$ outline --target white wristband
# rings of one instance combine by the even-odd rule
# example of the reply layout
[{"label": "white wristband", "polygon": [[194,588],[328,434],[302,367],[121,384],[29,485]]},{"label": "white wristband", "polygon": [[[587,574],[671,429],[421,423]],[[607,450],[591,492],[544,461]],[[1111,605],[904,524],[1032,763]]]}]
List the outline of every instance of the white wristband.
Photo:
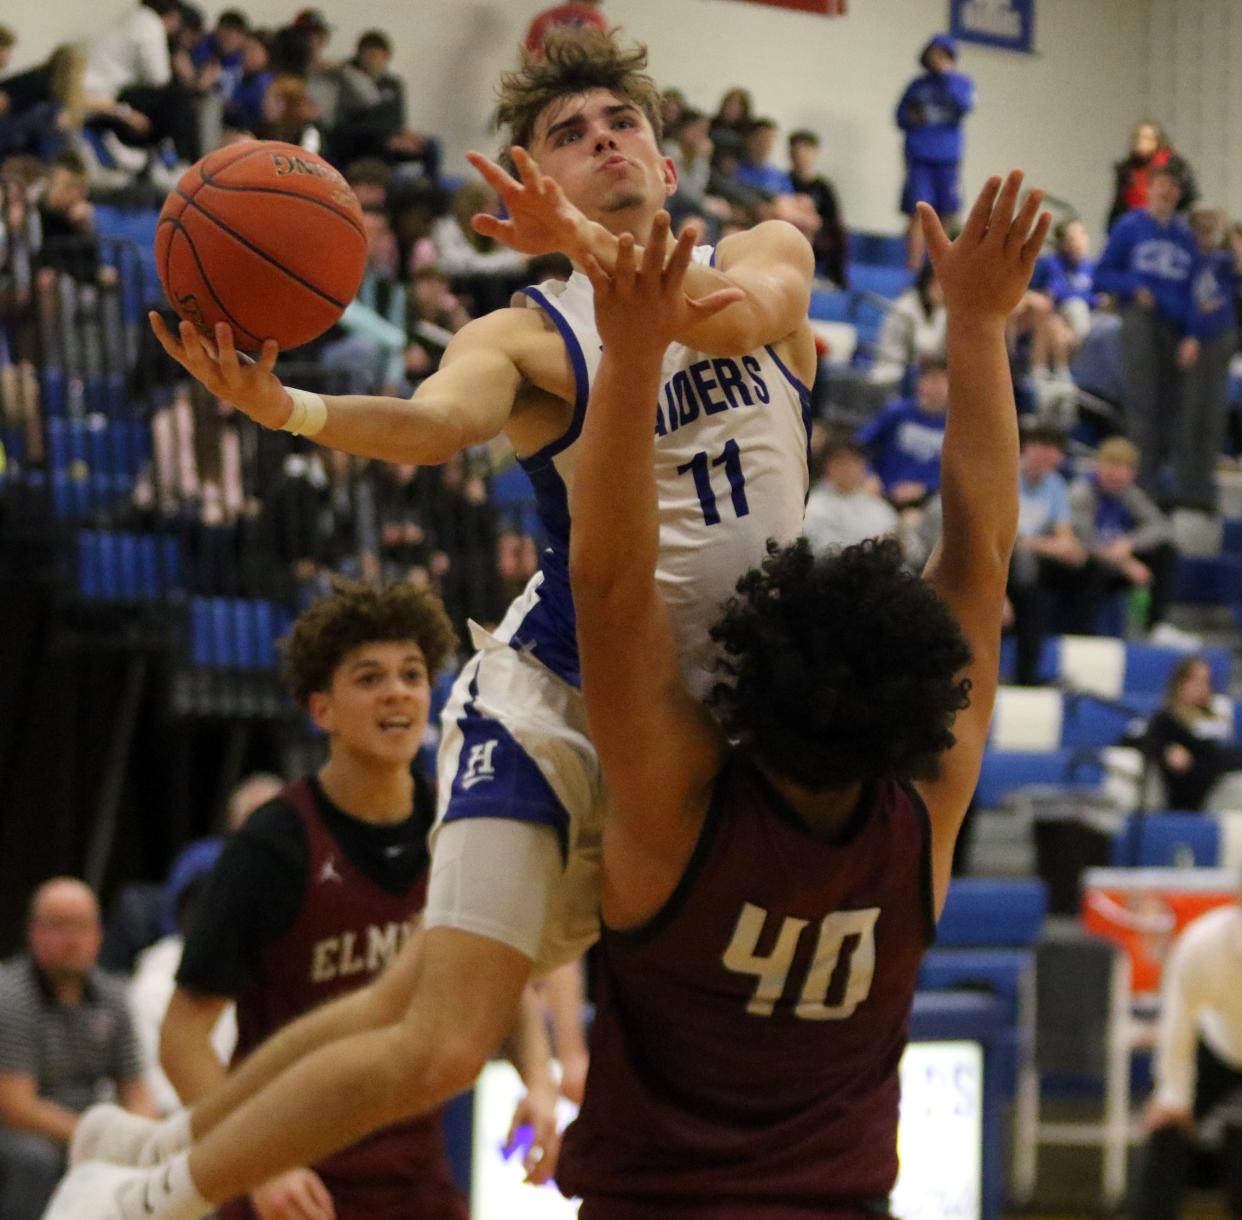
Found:
[{"label": "white wristband", "polygon": [[284,387],[293,404],[291,414],[280,430],[306,437],[312,438],[322,431],[327,421],[327,410],[325,401],[318,393],[290,387]]}]

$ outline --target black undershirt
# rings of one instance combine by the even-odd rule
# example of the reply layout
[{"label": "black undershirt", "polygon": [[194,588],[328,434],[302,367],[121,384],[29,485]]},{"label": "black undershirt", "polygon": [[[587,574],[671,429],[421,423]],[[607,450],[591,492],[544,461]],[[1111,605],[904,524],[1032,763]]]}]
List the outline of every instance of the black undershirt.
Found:
[{"label": "black undershirt", "polygon": [[[229,839],[209,879],[187,936],[176,982],[196,994],[235,997],[258,977],[264,949],[292,925],[302,906],[309,877],[309,843],[298,811],[284,797],[276,797],[255,811]],[[392,894],[404,894],[423,876],[428,864],[427,835],[434,817],[434,797],[428,784],[417,775],[412,815],[397,824],[371,824],[345,813],[332,803],[315,777],[309,778],[316,804],[328,832],[351,864],[362,874]]]}]

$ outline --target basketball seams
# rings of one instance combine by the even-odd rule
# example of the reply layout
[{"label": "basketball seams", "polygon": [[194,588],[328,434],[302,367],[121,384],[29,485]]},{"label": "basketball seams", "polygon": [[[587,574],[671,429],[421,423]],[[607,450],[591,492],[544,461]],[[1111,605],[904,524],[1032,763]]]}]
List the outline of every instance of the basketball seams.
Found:
[{"label": "basketball seams", "polygon": [[202,184],[216,190],[252,194],[264,194],[284,196],[298,199],[325,209],[348,223],[365,242],[366,234],[362,227],[349,212],[327,200],[320,199],[299,192],[277,187],[264,187],[245,184],[225,184],[212,179],[204,179]]},{"label": "basketball seams", "polygon": [[[255,340],[257,346],[262,346],[263,339],[238,321],[227,307],[216,291],[199,256],[191,235],[183,224],[178,220],[169,218],[163,222],[173,227],[173,235],[169,240],[166,262],[170,262],[173,244],[178,233],[182,236],[193,259],[201,280],[213,299],[232,327]],[[172,300],[171,304],[176,308],[176,302]]]},{"label": "basketball seams", "polygon": [[277,269],[287,277],[339,310],[344,310],[350,303],[340,301],[273,258],[265,251],[226,223],[191,196],[187,196],[177,188],[177,192],[186,202],[187,208],[194,208],[205,218],[252,253]]}]

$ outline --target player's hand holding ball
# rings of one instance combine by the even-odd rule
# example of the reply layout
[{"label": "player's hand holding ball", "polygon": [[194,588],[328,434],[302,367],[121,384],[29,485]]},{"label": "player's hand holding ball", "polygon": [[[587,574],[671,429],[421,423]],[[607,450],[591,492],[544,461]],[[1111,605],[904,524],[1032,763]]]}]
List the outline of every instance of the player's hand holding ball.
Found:
[{"label": "player's hand holding ball", "polygon": [[1016,207],[1023,180],[1021,171],[1012,171],[1006,178],[992,177],[983,187],[958,238],[950,242],[934,210],[924,202],[917,205],[929,256],[941,285],[951,318],[985,318],[1004,322],[1021,301],[1051,223],[1051,215],[1039,212],[1045,195],[1042,189],[1032,190],[1020,209]]},{"label": "player's hand holding ball", "polygon": [[675,336],[745,298],[741,288],[721,289],[694,300],[685,293],[683,283],[699,235],[692,225],[685,228],[668,257],[670,218],[663,210],[656,217],[640,265],[637,259],[633,237],[627,233],[619,238],[615,270],[610,276],[592,255],[584,256],[583,267],[594,288],[597,325],[603,346],[631,353],[635,360],[662,353]]},{"label": "player's hand holding ball", "polygon": [[[246,141],[216,150],[186,171],[166,200],[156,229],[156,266],[169,303],[182,319],[178,337],[152,312],[151,325],[165,350],[215,395],[231,402],[264,426],[279,428],[289,419],[294,404],[272,372],[279,351],[307,343],[334,324],[356,295],[366,266],[367,246],[360,205],[342,175],[324,160],[296,146],[273,141]],[[259,353],[257,363],[238,355],[239,350]]]}]

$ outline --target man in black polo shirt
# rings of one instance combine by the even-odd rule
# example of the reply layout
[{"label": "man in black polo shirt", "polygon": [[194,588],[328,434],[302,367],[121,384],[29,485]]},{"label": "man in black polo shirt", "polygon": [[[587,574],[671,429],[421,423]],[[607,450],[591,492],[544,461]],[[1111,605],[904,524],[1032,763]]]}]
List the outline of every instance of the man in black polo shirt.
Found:
[{"label": "man in black polo shirt", "polygon": [[98,904],[92,891],[80,881],[58,877],[41,885],[30,902],[27,952],[0,967],[0,1216],[7,1220],[37,1220],[64,1169],[66,1149],[81,1112],[95,1102],[115,1098],[126,1110],[152,1116],[155,1108],[143,1080],[143,1065],[126,1004],[124,984],[96,968],[101,932]]}]

